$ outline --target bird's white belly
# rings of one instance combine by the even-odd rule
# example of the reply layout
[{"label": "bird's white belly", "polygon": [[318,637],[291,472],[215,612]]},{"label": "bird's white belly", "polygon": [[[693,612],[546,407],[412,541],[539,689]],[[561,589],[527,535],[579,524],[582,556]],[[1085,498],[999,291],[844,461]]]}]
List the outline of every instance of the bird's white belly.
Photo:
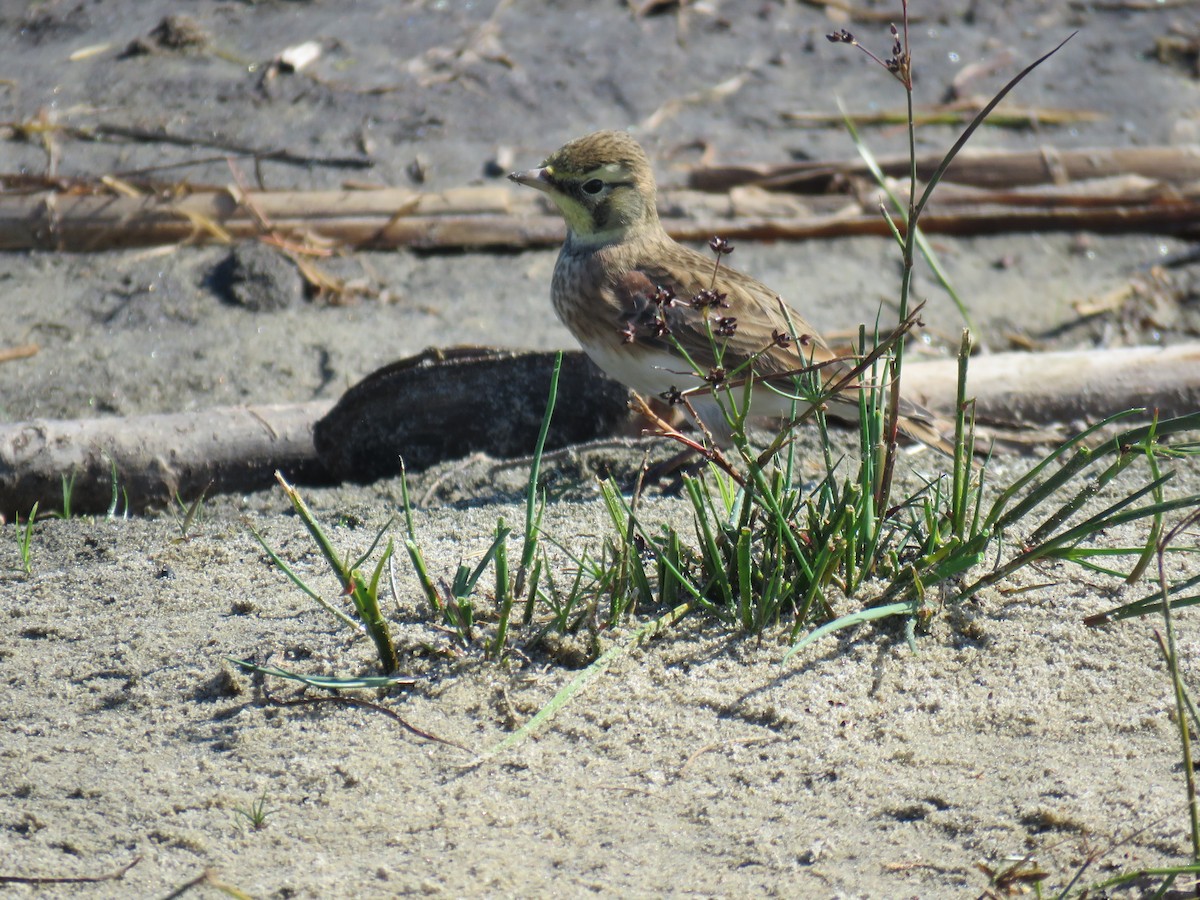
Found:
[{"label": "bird's white belly", "polygon": [[610,376],[642,394],[661,399],[660,395],[673,388],[683,391],[703,383],[702,379],[693,373],[687,371],[687,365],[680,357],[664,352],[645,348],[627,349],[623,344],[618,347],[602,346],[584,346],[585,350],[591,359]]},{"label": "bird's white belly", "polygon": [[[640,347],[636,350],[629,350],[622,347],[600,346],[584,346],[585,350],[591,359],[611,377],[647,397],[662,399],[664,394],[674,389],[681,392],[706,385],[702,377],[688,370],[687,364],[681,357],[666,352]],[[791,416],[793,406],[792,401],[763,386],[756,386],[753,392],[751,409],[756,416],[773,417]],[[689,398],[705,422],[711,422],[713,413],[720,420],[717,401],[708,393],[697,393]],[[739,407],[742,400],[741,390],[733,388],[734,401]]]}]

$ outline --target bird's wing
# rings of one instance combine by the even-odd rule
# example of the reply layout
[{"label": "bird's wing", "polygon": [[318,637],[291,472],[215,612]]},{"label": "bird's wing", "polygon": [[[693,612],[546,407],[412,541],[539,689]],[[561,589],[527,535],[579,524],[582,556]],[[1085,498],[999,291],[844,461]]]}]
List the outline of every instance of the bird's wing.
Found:
[{"label": "bird's wing", "polygon": [[[755,377],[761,379],[792,374],[816,365],[827,383],[848,369],[845,359],[837,356],[799,313],[784,304],[780,297],[760,282],[736,270],[721,266],[714,271],[714,261],[675,243],[658,255],[623,270],[612,284],[612,304],[623,313],[626,339],[665,352],[676,352],[675,341],[704,374],[717,365],[717,349],[720,353],[720,363],[727,373],[736,371],[749,361]],[[696,308],[692,301],[712,290],[725,298],[717,305]],[[662,288],[674,297],[660,308],[653,300]],[[669,333],[662,332],[659,323],[665,320]]]},{"label": "bird's wing", "polygon": [[[736,270],[721,266],[713,276],[714,261],[674,242],[636,265],[623,268],[605,291],[607,311],[618,313],[627,341],[677,356],[676,342],[689,355],[702,377],[718,364],[714,346],[722,348],[720,363],[727,373],[734,373],[748,361],[757,381],[770,381],[786,393],[796,384],[791,377],[806,370],[816,370],[825,386],[835,384],[843,392],[829,399],[829,411],[839,418],[857,420],[858,402],[853,393],[862,383],[851,374],[855,359],[835,354],[802,316],[762,283]],[[947,454],[954,452],[944,436],[953,433],[953,425],[901,396],[898,409],[900,431]],[[709,288],[725,295],[725,305],[696,309],[690,301]],[[660,289],[667,289],[675,298],[660,307],[654,300],[663,296]],[[722,334],[721,318],[735,318],[735,325]],[[670,332],[665,334],[656,323],[665,320]]]}]

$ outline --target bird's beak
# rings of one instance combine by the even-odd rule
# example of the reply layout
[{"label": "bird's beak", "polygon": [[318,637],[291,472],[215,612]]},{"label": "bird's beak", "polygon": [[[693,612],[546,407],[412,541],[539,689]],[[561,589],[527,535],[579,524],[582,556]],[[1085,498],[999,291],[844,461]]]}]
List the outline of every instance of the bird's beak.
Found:
[{"label": "bird's beak", "polygon": [[511,173],[508,177],[511,181],[546,192],[551,191],[553,184],[552,173],[547,166],[533,169]]}]

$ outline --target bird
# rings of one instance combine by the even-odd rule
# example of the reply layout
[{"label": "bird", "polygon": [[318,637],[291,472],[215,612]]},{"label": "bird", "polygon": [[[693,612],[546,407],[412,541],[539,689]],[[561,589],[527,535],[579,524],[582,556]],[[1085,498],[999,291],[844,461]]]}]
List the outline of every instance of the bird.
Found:
[{"label": "bird", "polygon": [[[686,397],[707,429],[727,444],[730,428],[716,395],[726,390],[725,407],[741,405],[742,391],[735,386],[751,379],[750,415],[781,418],[804,412],[816,395],[834,417],[858,423],[860,381],[851,358],[837,355],[803,316],[767,285],[721,262],[733,249],[719,237],[709,242],[715,259],[674,241],[663,228],[656,207],[657,188],[649,157],[634,137],[623,131],[605,129],[571,140],[532,169],[510,173],[509,179],[547,194],[564,217],[568,230],[552,275],[551,300],[558,317],[602,371],[635,391],[676,405]],[[952,455],[954,451],[944,436],[949,425],[911,401],[900,398],[898,429],[911,438]],[[797,392],[797,375],[805,372],[818,374],[823,389]]]}]

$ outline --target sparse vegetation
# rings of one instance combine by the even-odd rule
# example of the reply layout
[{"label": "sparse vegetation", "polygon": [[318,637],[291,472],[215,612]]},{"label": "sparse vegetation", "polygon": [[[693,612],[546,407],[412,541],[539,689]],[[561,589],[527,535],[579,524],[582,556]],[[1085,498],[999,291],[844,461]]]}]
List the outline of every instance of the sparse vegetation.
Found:
[{"label": "sparse vegetation", "polygon": [[30,576],[33,570],[32,561],[32,547],[33,529],[38,510],[38,505],[36,502],[31,509],[23,526],[18,515],[14,518],[14,532],[22,571],[26,577]]},{"label": "sparse vegetation", "polygon": [[252,830],[259,831],[266,827],[267,820],[273,811],[267,807],[267,791],[265,787],[260,796],[253,801],[248,807],[235,807],[234,814],[244,820]]},{"label": "sparse vegetation", "polygon": [[[824,417],[823,402],[849,382],[825,384],[816,366],[801,366],[793,373],[794,413],[790,424],[763,446],[749,429],[755,375],[748,366],[719,374],[694,370],[698,386],[669,398],[689,409],[700,394],[718,400],[730,439],[718,444],[691,410],[698,430],[688,435],[660,422],[660,434],[701,454],[702,466],[680,480],[694,527],[688,535],[669,525],[651,526],[640,514],[641,478],[631,493],[609,478],[599,488],[613,529],[596,548],[573,552],[542,530],[546,498],[539,481],[544,441],[556,400],[552,390],[529,476],[519,565],[509,569],[510,524],[499,518],[487,549],[472,567],[462,562],[448,580],[430,574],[404,487],[405,547],[430,613],[465,648],[499,661],[518,643],[527,651],[551,631],[616,630],[636,611],[648,616],[623,640],[602,651],[540,713],[483,755],[484,759],[509,749],[543,724],[621,652],[689,614],[706,614],[748,635],[778,631],[790,646],[787,656],[830,632],[890,617],[902,617],[910,639],[947,603],[957,603],[1025,568],[1049,560],[1072,563],[1119,580],[1135,581],[1158,559],[1159,589],[1094,621],[1160,612],[1167,628],[1164,650],[1172,676],[1186,769],[1194,851],[1192,864],[1157,872],[1166,891],[1180,873],[1196,871],[1200,847],[1187,720],[1194,714],[1180,675],[1171,610],[1200,602],[1199,579],[1171,584],[1166,563],[1183,528],[1194,527],[1200,495],[1168,496],[1169,465],[1200,454],[1200,413],[1166,419],[1138,409],[1110,417],[1069,438],[1008,484],[993,485],[988,460],[976,464],[977,436],[967,379],[973,337],[963,331],[952,453],[945,472],[896,497],[898,399],[904,364],[904,339],[920,311],[909,295],[919,252],[931,258],[919,229],[920,217],[949,164],[996,105],[1058,47],[1020,72],[980,111],[923,186],[917,179],[911,70],[906,25],[892,31],[892,55],[875,60],[902,83],[907,99],[909,145],[913,166],[898,222],[889,219],[903,264],[896,326],[861,331],[850,378],[860,378],[858,459],[838,457]],[[380,574],[393,553],[390,539],[369,581],[355,572],[385,538],[386,525],[355,564],[342,562],[293,489],[280,481],[356,606],[388,675],[400,664],[376,602]],[[810,419],[821,437],[823,471],[813,484],[798,479],[791,429]],[[1091,539],[1128,523],[1145,523],[1148,537],[1136,546],[1093,548]],[[1020,880],[1039,886],[1047,875],[1029,860],[989,873],[994,886]],[[362,627],[307,588],[268,547],[273,560],[304,590],[353,627]],[[1114,494],[1115,480],[1138,464],[1146,467],[1142,482]],[[731,326],[711,327],[708,334],[719,366]],[[733,248],[715,237],[716,266]],[[842,30],[830,40],[858,47],[855,37]],[[1110,560],[1128,557],[1125,568]]]},{"label": "sparse vegetation", "polygon": [[179,540],[184,541],[189,540],[193,527],[202,519],[203,506],[208,490],[211,485],[207,486],[190,504],[185,503],[177,492],[175,498],[176,505],[178,513],[177,518],[180,534]]},{"label": "sparse vegetation", "polygon": [[64,519],[70,519],[72,515],[72,497],[78,472],[73,470],[70,476],[63,474],[61,478],[62,490],[62,505],[57,517]]}]

